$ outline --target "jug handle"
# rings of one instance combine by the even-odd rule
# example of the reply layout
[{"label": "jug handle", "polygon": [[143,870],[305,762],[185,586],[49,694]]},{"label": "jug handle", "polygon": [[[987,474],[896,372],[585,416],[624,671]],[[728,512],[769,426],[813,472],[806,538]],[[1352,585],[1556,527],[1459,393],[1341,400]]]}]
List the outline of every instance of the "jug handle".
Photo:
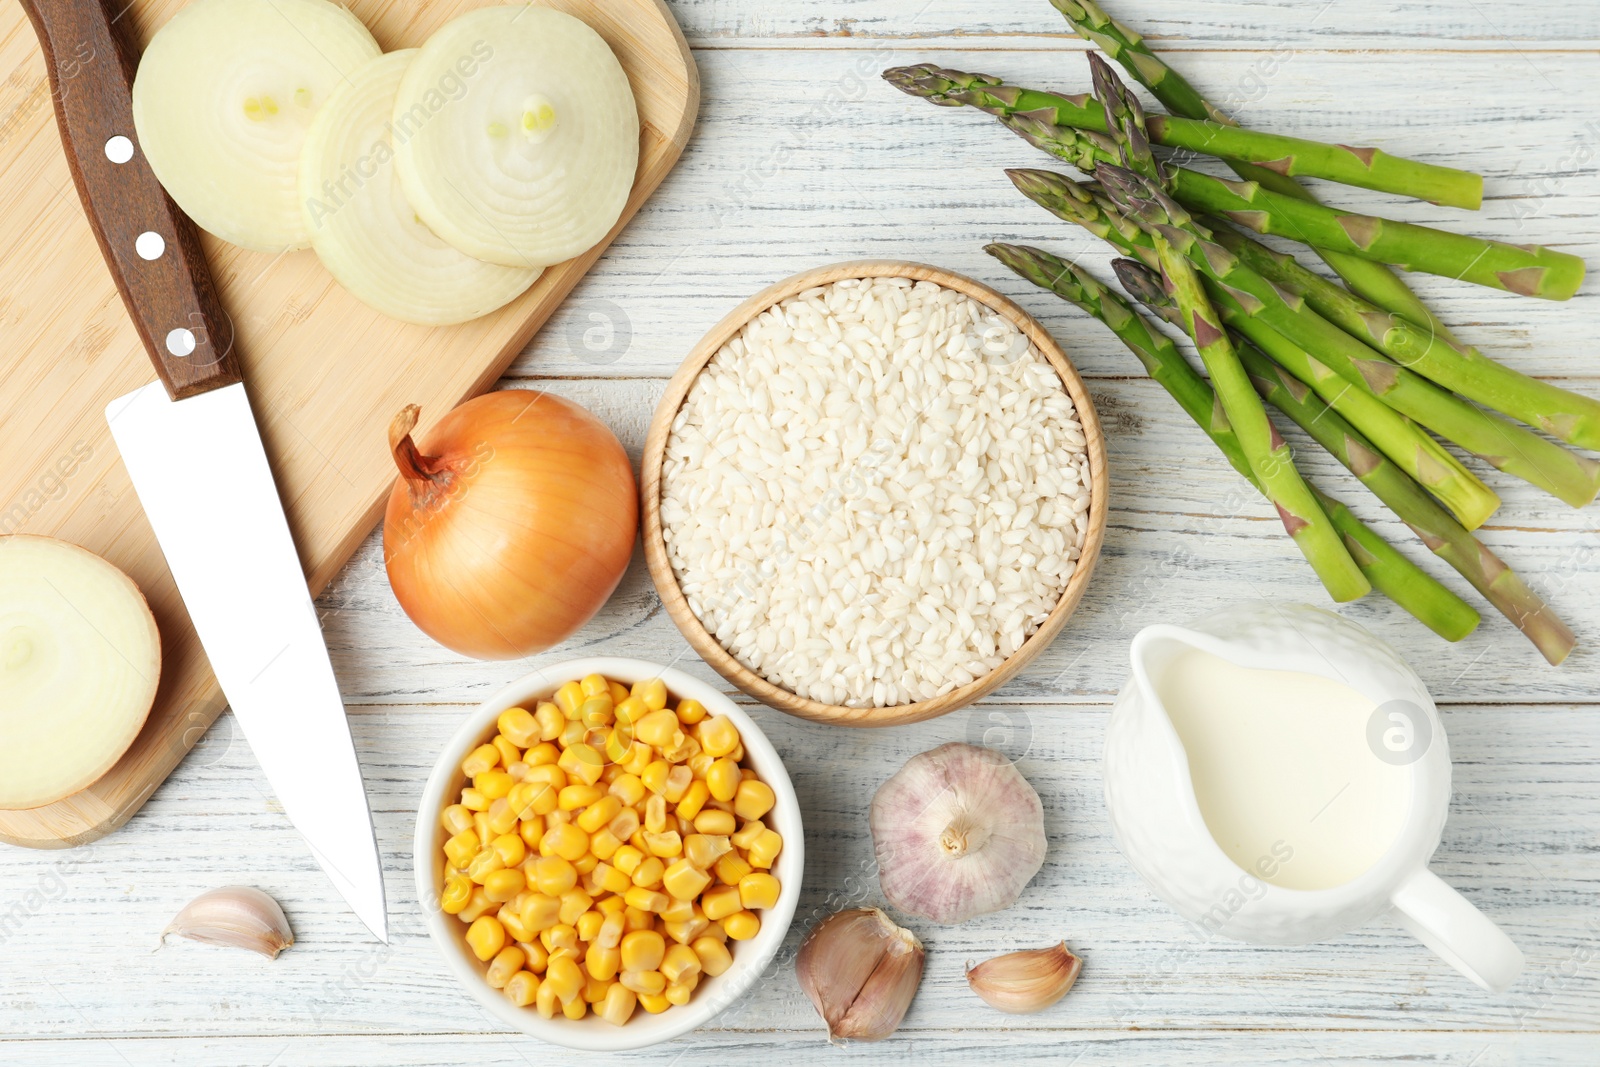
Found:
[{"label": "jug handle", "polygon": [[1503,992],[1514,982],[1524,965],[1524,955],[1501,929],[1459,893],[1427,869],[1422,869],[1401,884],[1391,899],[1397,919],[1412,933],[1439,956],[1481,987],[1495,993]]}]

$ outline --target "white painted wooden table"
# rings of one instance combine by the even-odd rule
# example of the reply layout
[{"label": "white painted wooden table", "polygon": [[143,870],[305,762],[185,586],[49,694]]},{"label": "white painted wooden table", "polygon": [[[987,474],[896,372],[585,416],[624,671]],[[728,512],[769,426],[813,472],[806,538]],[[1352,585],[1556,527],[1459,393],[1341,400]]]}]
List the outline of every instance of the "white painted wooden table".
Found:
[{"label": "white painted wooden table", "polygon": [[[756,711],[790,766],[805,811],[811,864],[788,951],[752,995],[699,1034],[615,1063],[1009,1062],[1303,1064],[1406,1061],[1479,1066],[1600,1063],[1600,509],[1580,514],[1496,475],[1507,504],[1483,536],[1557,606],[1587,642],[1554,670],[1496,615],[1459,646],[1447,646],[1377,596],[1343,609],[1409,654],[1443,706],[1456,767],[1454,808],[1434,868],[1501,924],[1528,954],[1527,974],[1505,997],[1483,995],[1387,920],[1318,947],[1262,949],[1204,940],[1155,900],[1113,849],[1097,767],[1108,703],[1124,676],[1128,640],[1139,627],[1260,594],[1323,603],[1322,593],[1271,515],[1104,330],[1065,305],[1019,282],[980,252],[986,239],[1037,242],[1104,268],[1102,249],[1015,195],[998,168],[1042,159],[980,114],[935,110],[880,83],[881,67],[924,59],[1076,91],[1088,86],[1080,45],[1044,0],[823,0],[783,6],[751,0],[673,0],[705,80],[700,126],[682,164],[514,367],[505,385],[549,387],[598,411],[636,453],[661,384],[701,333],[748,293],[804,267],[876,255],[930,261],[991,282],[1042,317],[1087,375],[1111,435],[1113,498],[1106,552],[1082,609],[1032,670],[979,707],[909,729],[852,733]],[[389,593],[374,536],[321,601],[387,864],[394,943],[378,946],[338,901],[272,799],[247,746],[227,716],[124,831],[72,853],[0,850],[0,1057],[5,1067],[76,1065],[517,1065],[578,1060],[498,1028],[448,978],[416,915],[409,836],[425,770],[465,709],[530,665],[467,662],[433,645],[403,617]],[[1341,190],[1341,202],[1564,247],[1600,266],[1599,3],[1508,4],[1479,0],[1106,0],[1246,122],[1329,140],[1368,143],[1485,173],[1488,200],[1478,216]],[[1013,909],[949,930],[911,922],[930,948],[926,979],[902,1030],[886,1044],[830,1051],[788,965],[801,930],[815,917],[852,902],[880,903],[863,818],[873,789],[911,753],[962,737],[1005,746],[1043,795],[1052,845],[1045,867]],[[1595,290],[1554,305],[1420,277],[1416,285],[1464,336],[1506,361],[1597,395]],[[151,955],[159,929],[191,895],[230,881],[262,886],[284,902],[300,941],[277,962],[180,942]],[[1087,960],[1069,999],[1039,1016],[998,1016],[965,989],[963,961],[1061,937]],[[580,635],[538,662],[596,652],[653,658],[711,677],[665,617],[638,560],[614,600]],[[1312,473],[1375,518],[1381,512],[1326,462]]]}]

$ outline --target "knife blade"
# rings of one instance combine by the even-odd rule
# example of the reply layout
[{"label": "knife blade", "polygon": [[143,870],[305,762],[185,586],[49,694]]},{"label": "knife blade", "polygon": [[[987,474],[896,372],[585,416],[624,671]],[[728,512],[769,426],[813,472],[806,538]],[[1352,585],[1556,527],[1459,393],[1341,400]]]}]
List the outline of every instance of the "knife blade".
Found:
[{"label": "knife blade", "polygon": [[140,151],[132,119],[131,88],[138,53],[121,0],[22,0],[42,44],[65,155],[92,229],[159,380],[113,401],[105,409],[111,432],[220,685],[288,818],[305,838],[316,861],[369,930],[387,941],[386,908],[381,863],[356,753],[320,626],[245,388],[228,315],[220,303],[194,225],[169,199]]}]

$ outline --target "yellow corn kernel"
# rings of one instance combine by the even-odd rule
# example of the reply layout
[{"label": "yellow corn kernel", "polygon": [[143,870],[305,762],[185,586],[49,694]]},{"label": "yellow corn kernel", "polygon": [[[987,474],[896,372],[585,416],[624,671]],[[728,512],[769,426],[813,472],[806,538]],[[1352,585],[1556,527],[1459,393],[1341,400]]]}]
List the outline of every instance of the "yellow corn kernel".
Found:
[{"label": "yellow corn kernel", "polygon": [[591,729],[610,726],[614,720],[613,704],[609,693],[602,695],[588,697],[579,708],[578,720]]},{"label": "yellow corn kernel", "polygon": [[619,870],[631,877],[646,857],[644,852],[632,845],[623,845],[617,849],[612,858],[612,864]]},{"label": "yellow corn kernel", "polygon": [[700,959],[689,946],[682,944],[674,944],[667,949],[657,968],[670,983],[682,982],[693,976],[698,976],[702,969]]},{"label": "yellow corn kernel", "polygon": [[620,764],[627,758],[631,751],[632,739],[625,727],[614,727],[605,734],[603,750],[606,757],[612,764],[607,768],[608,772],[614,769],[621,773]]},{"label": "yellow corn kernel", "polygon": [[715,758],[702,751],[685,761],[690,768],[693,776],[696,780],[703,780],[711,765],[715,762]]},{"label": "yellow corn kernel", "polygon": [[737,728],[729,717],[714,714],[701,722],[697,734],[698,739],[703,751],[715,758],[726,757],[741,742]]},{"label": "yellow corn kernel", "polygon": [[524,951],[513,945],[501,949],[493,958],[486,973],[486,980],[492,988],[503,989],[514,975],[521,971],[526,958]]},{"label": "yellow corn kernel", "polygon": [[662,859],[654,856],[647,856],[634,870],[630,877],[635,887],[648,888],[652,889],[659,886],[666,867]]},{"label": "yellow corn kernel", "polygon": [[550,958],[541,987],[550,987],[553,995],[565,1003],[572,999],[577,998],[584,984],[584,976],[578,964],[571,957],[561,956]]},{"label": "yellow corn kernel", "polygon": [[604,1001],[596,1007],[597,1015],[609,1023],[616,1026],[624,1025],[631,1017],[637,1005],[637,995],[619,982],[610,986]]},{"label": "yellow corn kernel", "polygon": [[586,697],[590,697],[601,694],[610,695],[610,683],[605,677],[597,673],[591,673],[580,680],[579,685],[582,692]]},{"label": "yellow corn kernel", "polygon": [[745,910],[773,908],[780,897],[781,886],[778,880],[769,873],[754,872],[741,878],[738,885],[740,902]]},{"label": "yellow corn kernel", "polygon": [[677,815],[681,818],[692,820],[699,814],[710,796],[709,788],[704,781],[694,780],[684,793],[675,810]]},{"label": "yellow corn kernel", "polygon": [[632,807],[644,800],[647,791],[640,777],[624,771],[608,785],[608,794],[618,799],[624,807]]},{"label": "yellow corn kernel", "polygon": [[540,740],[541,729],[534,715],[521,707],[512,707],[502,712],[497,720],[497,728],[511,743],[523,749],[529,748]]},{"label": "yellow corn kernel", "polygon": [[521,908],[519,916],[523,924],[531,935],[541,934],[559,923],[560,901],[554,896],[539,892],[528,895]]},{"label": "yellow corn kernel", "polygon": [[624,901],[620,895],[614,894],[600,898],[596,904],[596,908],[606,914],[620,914],[624,911],[626,906]]},{"label": "yellow corn kernel", "polygon": [[441,910],[448,914],[457,914],[468,904],[471,899],[475,885],[469,878],[452,874],[446,878],[440,899]]},{"label": "yellow corn kernel", "polygon": [[604,1000],[609,988],[617,983],[613,980],[598,980],[586,973],[586,977],[584,989],[581,995],[583,1000],[593,1008]]},{"label": "yellow corn kernel", "polygon": [[614,702],[620,704],[623,700],[627,699],[630,694],[629,688],[624,684],[614,680],[608,680],[608,691],[612,697]]},{"label": "yellow corn kernel", "polygon": [[552,1019],[561,1011],[561,1004],[553,989],[546,982],[541,982],[536,994],[535,1005],[538,1012],[544,1019]]},{"label": "yellow corn kernel", "polygon": [[558,765],[570,776],[588,785],[592,785],[599,780],[605,765],[605,761],[599,752],[588,744],[580,743],[567,747],[558,761]]},{"label": "yellow corn kernel", "polygon": [[576,819],[578,827],[592,834],[607,826],[612,819],[622,810],[622,801],[610,795],[601,797],[590,803]]},{"label": "yellow corn kernel", "polygon": [[655,794],[648,798],[645,805],[644,825],[646,830],[653,833],[661,833],[667,829],[667,818],[666,800],[661,794]]},{"label": "yellow corn kernel", "polygon": [[522,749],[502,734],[494,737],[491,742],[499,752],[501,767],[508,771],[513,765],[522,761]]},{"label": "yellow corn kernel", "polygon": [[681,921],[668,921],[663,924],[663,929],[667,936],[682,945],[688,945],[707,932],[710,926],[710,922],[701,911]]},{"label": "yellow corn kernel", "polygon": [[676,714],[681,723],[688,725],[694,725],[705,719],[707,712],[702,703],[691,698],[681,700],[676,710]]},{"label": "yellow corn kernel", "polygon": [[558,855],[536,857],[532,874],[533,884],[537,891],[548,896],[556,897],[572,888],[577,882],[578,874],[571,862]]},{"label": "yellow corn kernel", "polygon": [[688,1004],[692,998],[693,993],[698,981],[697,975],[693,981],[684,983],[669,983],[663,995],[670,1004],[680,1006]]},{"label": "yellow corn kernel", "polygon": [[747,852],[747,860],[754,868],[770,869],[782,848],[783,842],[781,835],[772,830],[764,830],[750,845]]},{"label": "yellow corn kernel", "polygon": [[474,812],[460,804],[453,804],[446,807],[441,816],[441,825],[452,836],[459,834],[468,829],[472,828]]},{"label": "yellow corn kernel", "polygon": [[565,725],[565,717],[557,706],[550,702],[543,702],[537,705],[533,716],[539,728],[538,738],[542,741],[547,742],[554,741],[560,734]]},{"label": "yellow corn kernel", "polygon": [[525,1008],[536,1001],[539,984],[539,979],[529,971],[521,970],[511,977],[504,986],[504,992],[514,1005]]},{"label": "yellow corn kernel", "polygon": [[619,762],[626,772],[637,776],[641,775],[645,769],[654,759],[654,753],[650,746],[636,740],[627,759]]},{"label": "yellow corn kernel", "polygon": [[632,696],[628,696],[614,704],[614,715],[616,723],[621,727],[625,727],[625,731],[629,737],[635,737],[637,724],[645,716],[649,714],[650,710],[643,701]]},{"label": "yellow corn kernel", "polygon": [[518,835],[528,849],[537,850],[539,842],[546,828],[543,819],[537,815],[530,818],[525,818],[519,823]]},{"label": "yellow corn kernel", "polygon": [[702,971],[706,976],[715,977],[725,972],[733,964],[731,954],[722,942],[710,935],[703,935],[693,941],[691,946],[700,962]]},{"label": "yellow corn kernel", "polygon": [[585,967],[591,977],[601,981],[607,981],[615,978],[620,969],[620,951],[614,947],[606,947],[591,942],[585,954]]},{"label": "yellow corn kernel", "polygon": [[452,867],[463,870],[479,851],[482,843],[480,837],[474,830],[467,829],[458,833],[445,842],[444,851]]},{"label": "yellow corn kernel", "polygon": [[601,828],[590,836],[590,853],[598,861],[604,861],[611,860],[623,842],[606,828]]},{"label": "yellow corn kernel", "polygon": [[576,860],[572,861],[575,869],[581,877],[589,874],[600,861],[592,852],[587,852]]},{"label": "yellow corn kernel", "polygon": [[556,742],[561,748],[565,749],[585,741],[588,735],[588,728],[578,720],[564,720],[564,724]]},{"label": "yellow corn kernel", "polygon": [[626,971],[649,971],[656,970],[662,962],[666,949],[665,942],[661,934],[652,930],[642,930],[626,934],[620,944],[622,968]]},{"label": "yellow corn kernel", "polygon": [[747,849],[753,844],[757,837],[767,829],[764,823],[759,820],[746,821],[743,827],[731,835],[732,842],[737,848]]},{"label": "yellow corn kernel", "polygon": [[525,964],[526,969],[536,974],[543,974],[547,966],[549,955],[546,949],[537,941],[536,936],[524,942],[519,942],[518,947],[522,948],[528,958]]},{"label": "yellow corn kernel", "polygon": [[740,910],[742,906],[738,886],[718,886],[704,892],[700,900],[701,907],[709,920],[716,922]]},{"label": "yellow corn kernel", "polygon": [[665,894],[656,890],[639,886],[635,886],[624,894],[624,898],[629,907],[652,913],[659,913],[670,905],[670,898]]},{"label": "yellow corn kernel", "polygon": [[643,700],[651,710],[658,710],[666,707],[667,697],[667,690],[664,680],[659,677],[638,680],[634,683],[629,694]]},{"label": "yellow corn kernel", "polygon": [[773,789],[765,783],[754,779],[747,779],[739,782],[734,800],[735,814],[740,818],[746,820],[759,820],[775,806],[776,798]]},{"label": "yellow corn kernel", "polygon": [[578,941],[576,931],[571,925],[558,923],[540,932],[539,937],[554,958],[557,954],[575,958],[578,953]]},{"label": "yellow corn kernel", "polygon": [[659,913],[662,922],[679,922],[687,920],[693,916],[695,908],[694,901],[674,898],[666,909]]},{"label": "yellow corn kernel", "polygon": [[737,823],[733,813],[707,807],[694,818],[693,824],[696,831],[701,834],[713,836],[728,836],[734,834]]},{"label": "yellow corn kernel", "polygon": [[487,815],[486,821],[491,833],[491,840],[509,832],[518,827],[519,815],[505,796],[493,801]]},{"label": "yellow corn kernel", "polygon": [[618,980],[620,984],[640,995],[661,995],[666,987],[666,978],[657,970],[630,970],[625,968],[621,973]]},{"label": "yellow corn kernel", "polygon": [[579,941],[587,942],[593,942],[605,918],[605,914],[595,909],[591,909],[580,916],[574,925],[578,932]]},{"label": "yellow corn kernel", "polygon": [[661,794],[666,787],[667,779],[672,768],[670,764],[663,760],[654,760],[648,765],[640,776],[642,784],[653,794]]},{"label": "yellow corn kernel", "polygon": [[624,910],[625,933],[641,930],[649,930],[654,928],[655,914],[649,911],[628,905]]},{"label": "yellow corn kernel", "polygon": [[583,1019],[589,1011],[589,1005],[580,995],[563,1004],[562,1013],[565,1018],[575,1021]]},{"label": "yellow corn kernel", "polygon": [[495,838],[491,847],[507,867],[519,866],[526,858],[527,847],[520,837],[515,834],[507,833]]},{"label": "yellow corn kernel", "polygon": [[560,917],[562,924],[575,927],[577,923],[593,906],[593,898],[580,888],[575,887],[560,895]]},{"label": "yellow corn kernel", "polygon": [[708,770],[705,781],[713,798],[720,801],[732,801],[736,795],[741,779],[737,764],[724,757],[715,761]]},{"label": "yellow corn kernel", "polygon": [[507,931],[508,938],[518,941],[524,941],[536,936],[535,932],[529,930],[521,921],[517,900],[512,901],[504,904],[494,913],[496,918]]},{"label": "yellow corn kernel", "polygon": [[711,870],[719,859],[731,852],[732,848],[730,840],[725,836],[693,833],[684,838],[684,856],[693,865],[703,870]]},{"label": "yellow corn kernel", "polygon": [[473,788],[492,801],[507,796],[516,783],[507,772],[497,769],[492,769],[482,772],[473,778]]},{"label": "yellow corn kernel", "polygon": [[691,901],[710,884],[711,878],[701,869],[696,867],[685,860],[680,859],[667,868],[663,876],[663,888],[673,897],[681,901]]},{"label": "yellow corn kernel", "polygon": [[709,936],[724,944],[729,940],[721,922],[712,922],[708,920],[708,924],[706,929],[702,936]]},{"label": "yellow corn kernel", "polygon": [[672,1006],[664,994],[657,995],[637,994],[638,1005],[650,1014],[660,1014]]},{"label": "yellow corn kernel", "polygon": [[602,790],[591,784],[573,784],[567,786],[560,791],[558,798],[558,807],[565,811],[574,811],[584,808],[605,795]]},{"label": "yellow corn kernel", "polygon": [[510,901],[525,888],[525,876],[519,868],[496,870],[488,874],[483,882],[485,892],[491,901],[502,903]]},{"label": "yellow corn kernel", "polygon": [[645,829],[641,826],[636,832],[629,837],[628,844],[644,853],[648,854],[648,848],[643,837]]},{"label": "yellow corn kernel", "polygon": [[625,893],[632,885],[631,878],[618,869],[606,863],[601,863],[596,866],[594,873],[594,880],[597,888],[604,892],[616,894]]},{"label": "yellow corn kernel", "polygon": [[658,749],[680,744],[684,736],[679,721],[674,713],[663,709],[651,711],[639,718],[634,724],[634,733],[639,740]]},{"label": "yellow corn kernel", "polygon": [[475,788],[469,787],[462,790],[460,797],[460,804],[474,812],[486,812],[490,806],[492,800]]},{"label": "yellow corn kernel", "polygon": [[575,718],[585,696],[581,684],[575,680],[566,683],[559,688],[553,698],[554,702],[566,718],[570,720]]},{"label": "yellow corn kernel", "polygon": [[637,809],[624,807],[607,824],[608,831],[614,836],[624,841],[630,838],[640,830],[640,818]]},{"label": "yellow corn kernel", "polygon": [[593,944],[603,948],[618,948],[622,938],[626,932],[625,926],[626,922],[625,915],[620,910],[607,913],[602,913],[603,917],[600,927],[593,940]]},{"label": "yellow corn kernel", "polygon": [[469,862],[466,868],[467,876],[480,885],[485,883],[489,875],[504,868],[504,863],[492,849],[485,848],[475,855]]},{"label": "yellow corn kernel", "polygon": [[667,804],[676,804],[681,802],[694,781],[692,773],[687,766],[672,766],[668,774],[666,785],[661,794]]},{"label": "yellow corn kernel", "polygon": [[[702,754],[699,743],[692,737],[685,735],[680,735],[680,739],[674,743],[663,747],[660,751],[663,758],[674,764],[686,764],[695,757]],[[692,768],[686,766],[685,769],[689,771],[692,778]]]},{"label": "yellow corn kernel", "polygon": [[464,922],[470,923],[495,908],[494,902],[490,901],[485,894],[482,887],[475,884],[470,898],[466,906],[457,913],[457,917]]},{"label": "yellow corn kernel", "polygon": [[530,772],[535,768],[556,765],[559,758],[561,750],[557,744],[545,740],[526,750],[524,754],[524,762],[529,768],[530,773],[523,775],[525,779],[537,777]]},{"label": "yellow corn kernel", "polygon": [[669,859],[682,855],[683,845],[681,837],[676,831],[666,831],[659,833],[648,832],[644,834],[647,850],[651,855],[665,859]]},{"label": "yellow corn kernel", "polygon": [[505,928],[495,917],[487,915],[481,915],[471,923],[466,935],[466,940],[476,956],[482,962],[487,962],[495,957],[505,945],[507,938]]},{"label": "yellow corn kernel", "polygon": [[500,762],[501,754],[499,749],[491,743],[484,743],[471,751],[464,759],[461,765],[462,772],[469,778],[474,778],[497,766]]},{"label": "yellow corn kernel", "polygon": [[558,855],[569,861],[575,861],[588,851],[588,835],[571,822],[551,826],[540,840],[540,852],[542,856]]}]

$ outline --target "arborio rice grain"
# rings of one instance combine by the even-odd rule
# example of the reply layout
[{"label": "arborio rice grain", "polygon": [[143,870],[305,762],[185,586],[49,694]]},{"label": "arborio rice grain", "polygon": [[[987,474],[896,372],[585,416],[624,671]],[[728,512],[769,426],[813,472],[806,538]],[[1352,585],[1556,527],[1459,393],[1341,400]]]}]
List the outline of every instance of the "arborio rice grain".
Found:
[{"label": "arborio rice grain", "polygon": [[718,642],[746,666],[778,686],[821,702],[855,707],[890,706],[940,696],[997,668],[1049,616],[1076,566],[1086,535],[1091,490],[1084,433],[1058,375],[1015,326],[972,298],[929,282],[878,278],[844,281],[804,292],[759,315],[717,353],[696,379],[674,421],[664,456],[660,510],[667,552],[689,607]]}]

